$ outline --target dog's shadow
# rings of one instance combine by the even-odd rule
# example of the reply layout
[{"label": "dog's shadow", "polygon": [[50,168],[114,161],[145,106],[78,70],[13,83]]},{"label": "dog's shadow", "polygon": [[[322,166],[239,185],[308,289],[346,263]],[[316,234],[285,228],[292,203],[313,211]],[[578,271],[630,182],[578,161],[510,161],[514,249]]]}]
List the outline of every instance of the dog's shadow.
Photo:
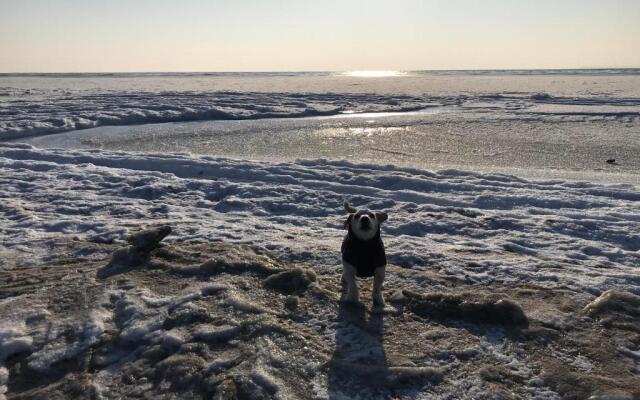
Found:
[{"label": "dog's shadow", "polygon": [[[375,310],[369,313],[363,305],[340,302],[335,333],[335,350],[329,363],[328,380],[328,399],[335,399],[352,398],[356,395],[363,396],[370,390],[376,391],[385,384],[388,376],[388,363],[383,345],[384,325],[384,314],[382,310]],[[367,313],[370,317],[366,320]]]}]

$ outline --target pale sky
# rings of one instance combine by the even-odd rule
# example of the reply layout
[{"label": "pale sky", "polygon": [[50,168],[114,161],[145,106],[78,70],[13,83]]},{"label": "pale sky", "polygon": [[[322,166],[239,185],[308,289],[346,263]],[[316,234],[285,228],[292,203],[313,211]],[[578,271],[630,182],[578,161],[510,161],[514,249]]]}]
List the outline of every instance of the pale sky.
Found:
[{"label": "pale sky", "polygon": [[0,0],[0,72],[105,72],[180,71],[308,71],[542,68],[607,67],[640,67],[640,0],[316,0],[103,0]]}]

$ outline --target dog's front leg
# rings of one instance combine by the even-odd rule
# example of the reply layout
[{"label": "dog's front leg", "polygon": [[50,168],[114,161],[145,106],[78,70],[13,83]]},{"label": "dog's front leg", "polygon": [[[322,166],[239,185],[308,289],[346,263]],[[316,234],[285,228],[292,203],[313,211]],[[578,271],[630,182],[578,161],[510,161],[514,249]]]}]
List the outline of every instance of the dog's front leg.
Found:
[{"label": "dog's front leg", "polygon": [[350,302],[357,303],[359,299],[358,291],[356,283],[356,268],[348,262],[343,261],[343,274],[342,279],[346,284],[346,294],[342,300],[346,302]]},{"label": "dog's front leg", "polygon": [[373,301],[375,305],[384,307],[385,303],[382,293],[382,289],[385,276],[385,267],[378,267],[375,271],[373,286],[373,294],[372,292]]}]

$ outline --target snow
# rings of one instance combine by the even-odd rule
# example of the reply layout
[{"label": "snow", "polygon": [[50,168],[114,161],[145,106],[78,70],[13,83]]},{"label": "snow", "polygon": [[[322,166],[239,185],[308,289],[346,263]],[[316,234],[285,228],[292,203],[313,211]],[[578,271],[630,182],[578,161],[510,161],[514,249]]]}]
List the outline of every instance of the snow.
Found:
[{"label": "snow", "polygon": [[72,317],[68,320],[52,319],[44,304],[34,303],[27,294],[0,300],[0,313],[2,320],[0,327],[0,400],[7,389],[6,385],[10,374],[3,364],[9,357],[22,353],[31,353],[27,360],[29,367],[37,371],[47,371],[53,363],[75,357],[97,341],[104,330],[103,319],[105,315],[102,310],[94,310],[85,323]]},{"label": "snow", "polygon": [[25,99],[21,97],[5,101],[0,111],[0,139],[7,139],[63,132],[107,125],[124,125],[179,121],[252,119],[333,115],[346,111],[352,112],[409,111],[432,106],[428,99],[412,96],[355,95],[241,92],[197,92],[167,91],[159,93],[142,92],[87,92],[59,95],[49,94],[58,98],[53,101],[50,97]]},{"label": "snow", "polygon": [[79,339],[70,343],[66,341],[68,333],[62,330],[55,330],[48,335],[46,344],[39,350],[33,353],[29,358],[29,366],[33,369],[41,372],[49,370],[52,365],[62,360],[72,359],[97,342],[104,331],[104,319],[108,314],[102,311],[97,312],[93,312],[88,322],[83,325],[79,325],[74,333]]},{"label": "snow", "polygon": [[[508,175],[451,170],[434,171],[327,160],[302,160],[292,163],[274,163],[207,157],[192,157],[187,154],[133,154],[121,152],[44,150],[25,145],[0,143],[0,181],[4,190],[1,204],[0,251],[17,251],[23,257],[37,259],[44,250],[36,245],[66,235],[102,242],[124,239],[126,233],[147,225],[171,225],[175,231],[167,240],[203,242],[222,241],[255,245],[287,254],[290,259],[314,259],[326,268],[338,268],[336,249],[343,233],[341,202],[348,198],[355,206],[387,211],[391,217],[382,228],[390,262],[403,267],[428,270],[434,269],[453,278],[477,283],[506,282],[528,282],[549,286],[565,286],[596,294],[615,287],[638,293],[637,265],[640,261],[640,191],[632,185],[609,185],[561,180],[531,181]],[[231,296],[236,307],[244,303]]]},{"label": "snow", "polygon": [[[410,306],[405,309],[412,317],[395,316],[393,305],[364,321],[365,309],[354,312],[336,309],[330,279],[339,280],[339,245],[344,233],[342,203],[346,198],[352,205],[388,212],[390,218],[381,226],[390,264],[386,286],[426,292],[450,288],[433,277],[471,288],[524,286],[572,292],[568,298],[583,303],[578,310],[601,294],[586,310],[603,308],[613,289],[629,293],[615,297],[633,306],[640,294],[640,217],[640,189],[631,185],[607,185],[566,180],[534,181],[508,175],[448,169],[439,171],[325,160],[304,160],[276,163],[174,154],[41,149],[21,144],[0,144],[0,255],[9,255],[27,272],[49,261],[58,239],[126,248],[128,235],[147,227],[170,226],[173,232],[162,241],[176,247],[170,257],[186,257],[184,264],[153,264],[171,279],[163,282],[155,270],[138,271],[138,262],[111,275],[89,274],[68,281],[103,289],[78,312],[54,316],[50,305],[39,299],[48,291],[44,290],[0,300],[0,399],[11,387],[12,371],[4,364],[7,359],[24,353],[26,366],[39,373],[50,374],[62,360],[75,360],[95,351],[92,362],[100,368],[91,379],[94,392],[108,399],[125,390],[151,391],[149,376],[186,397],[190,390],[221,390],[228,375],[245,393],[272,398],[291,398],[292,380],[302,379],[318,397],[350,398],[356,390],[365,398],[392,389],[402,398],[447,398],[464,390],[471,397],[488,395],[484,383],[503,373],[521,383],[530,398],[558,398],[531,361],[524,344],[511,340],[500,326],[472,336],[468,321],[424,326]],[[576,315],[500,300],[496,304],[516,304],[533,323],[542,323],[567,332],[578,322]],[[309,293],[295,298],[305,314],[285,310],[287,295],[270,289],[267,280],[304,274],[310,283],[295,288]],[[598,367],[590,358],[555,345],[549,348],[556,358],[587,374]],[[235,245],[221,253],[212,252],[204,261],[177,248],[214,242]],[[464,360],[484,360],[501,368],[470,375]],[[406,356],[410,340],[428,345],[428,353]],[[637,366],[638,350],[631,342],[618,349]],[[147,374],[133,385],[122,387],[122,376],[136,372]],[[382,319],[404,323],[415,331],[397,332]],[[375,385],[361,385],[362,375],[379,377]],[[382,342],[382,329],[388,337],[403,336]],[[158,354],[162,361],[144,364]]]},{"label": "snow", "polygon": [[[380,88],[371,86],[371,93],[308,93],[300,92],[214,91],[154,90],[153,85],[136,90],[110,89],[109,84],[102,82],[105,86],[100,90],[85,90],[62,91],[45,87],[35,91],[6,90],[7,97],[0,102],[0,139],[14,139],[105,126],[144,124],[165,122],[278,118],[293,118],[328,115],[381,112],[401,112],[421,110],[434,107],[489,112],[501,111],[518,118],[542,118],[559,121],[569,117],[580,120],[614,118],[636,121],[640,116],[640,100],[635,97],[604,95],[580,91],[571,96],[561,96],[545,93],[508,91],[493,93],[479,90],[469,91],[429,94],[434,88],[421,82],[424,92],[420,94],[373,93]],[[36,84],[27,80],[24,84]],[[284,84],[280,90],[288,88]]]},{"label": "snow", "polygon": [[0,310],[3,317],[3,322],[0,328],[0,364],[13,355],[25,351],[32,350],[34,339],[27,328],[27,320],[37,320],[46,317],[47,313],[40,305],[29,304],[25,297],[21,296],[0,300]]}]

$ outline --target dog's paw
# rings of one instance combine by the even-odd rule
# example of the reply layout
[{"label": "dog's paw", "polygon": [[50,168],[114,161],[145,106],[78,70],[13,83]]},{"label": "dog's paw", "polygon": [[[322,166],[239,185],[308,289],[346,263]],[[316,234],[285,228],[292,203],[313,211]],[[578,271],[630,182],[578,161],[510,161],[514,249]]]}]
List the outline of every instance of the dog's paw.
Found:
[{"label": "dog's paw", "polygon": [[344,303],[350,303],[357,304],[359,303],[359,299],[357,295],[353,295],[348,293],[343,296],[342,297],[340,301]]},{"label": "dog's paw", "polygon": [[385,303],[384,299],[382,295],[378,295],[373,297],[373,305],[376,307],[380,308],[384,308],[385,307]]}]

